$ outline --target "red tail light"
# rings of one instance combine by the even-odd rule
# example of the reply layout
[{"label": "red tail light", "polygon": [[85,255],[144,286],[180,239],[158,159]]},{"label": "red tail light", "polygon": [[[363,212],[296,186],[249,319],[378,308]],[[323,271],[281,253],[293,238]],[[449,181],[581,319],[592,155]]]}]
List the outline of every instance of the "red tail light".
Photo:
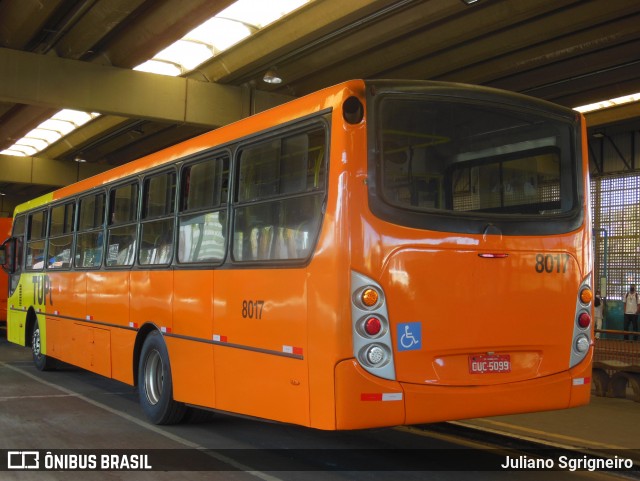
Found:
[{"label": "red tail light", "polygon": [[588,313],[584,312],[578,316],[578,325],[582,328],[588,328],[591,322],[591,317]]},{"label": "red tail light", "polygon": [[382,324],[380,320],[376,317],[370,317],[365,321],[364,325],[364,329],[368,335],[373,336],[379,334],[382,328]]}]

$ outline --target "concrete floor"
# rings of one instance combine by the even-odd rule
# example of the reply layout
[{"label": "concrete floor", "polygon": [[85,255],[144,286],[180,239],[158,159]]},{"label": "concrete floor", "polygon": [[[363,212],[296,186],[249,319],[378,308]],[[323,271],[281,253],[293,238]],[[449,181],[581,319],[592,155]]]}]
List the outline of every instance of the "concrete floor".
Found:
[{"label": "concrete floor", "polygon": [[[151,479],[155,480],[172,479],[260,479],[272,481],[279,479],[395,479],[384,474],[322,472],[304,467],[301,473],[274,474],[267,471],[258,471],[236,459],[226,459],[224,450],[233,449],[240,453],[251,453],[255,450],[278,449],[280,457],[289,450],[301,449],[320,450],[377,448],[438,450],[459,449],[454,440],[432,437],[412,429],[391,429],[336,433],[215,414],[212,419],[198,424],[184,424],[173,426],[155,426],[148,423],[139,405],[136,388],[69,366],[53,372],[39,372],[33,367],[30,350],[6,342],[6,334],[0,329],[0,455],[5,457],[5,450],[55,450],[62,453],[95,452],[102,450],[128,450],[134,454],[159,449],[169,464],[172,456],[194,456],[206,449],[223,450],[208,456],[217,456],[216,461],[232,468],[210,472],[182,471],[158,472],[20,472],[0,471],[0,479]],[[591,405],[577,409],[463,421],[458,424],[480,428],[558,445],[598,450],[618,450],[622,455],[640,455],[640,403],[619,399],[593,398]],[[463,473],[471,476],[456,477],[445,471],[446,475],[432,479],[497,479],[496,473]],[[424,479],[423,475],[402,473],[404,479]],[[519,472],[517,479],[537,479]],[[546,478],[556,479],[554,473],[545,473]],[[293,464],[304,461],[292,459]]]}]

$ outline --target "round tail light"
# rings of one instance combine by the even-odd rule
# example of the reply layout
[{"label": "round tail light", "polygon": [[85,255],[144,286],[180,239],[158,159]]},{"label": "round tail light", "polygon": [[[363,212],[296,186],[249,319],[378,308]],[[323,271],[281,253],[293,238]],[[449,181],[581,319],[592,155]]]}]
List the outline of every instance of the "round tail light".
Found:
[{"label": "round tail light", "polygon": [[375,336],[379,334],[382,328],[382,324],[380,320],[376,317],[369,317],[364,323],[364,329],[367,334],[371,336]]},{"label": "round tail light", "polygon": [[385,351],[381,347],[377,346],[373,346],[368,349],[366,354],[368,362],[372,365],[377,365],[383,362],[386,358]]},{"label": "round tail light", "polygon": [[586,352],[589,348],[589,340],[585,335],[581,335],[576,339],[575,344],[575,348],[577,352],[582,353]]},{"label": "round tail light", "polygon": [[587,305],[588,304],[592,301],[593,297],[593,293],[591,289],[587,287],[585,287],[580,293],[580,300],[583,304]]},{"label": "round tail light", "polygon": [[591,316],[587,313],[586,312],[582,312],[578,317],[578,325],[582,328],[588,328],[591,322]]},{"label": "round tail light", "polygon": [[362,304],[368,308],[374,307],[378,302],[380,296],[376,289],[372,288],[367,288],[362,291],[361,296],[361,300]]}]

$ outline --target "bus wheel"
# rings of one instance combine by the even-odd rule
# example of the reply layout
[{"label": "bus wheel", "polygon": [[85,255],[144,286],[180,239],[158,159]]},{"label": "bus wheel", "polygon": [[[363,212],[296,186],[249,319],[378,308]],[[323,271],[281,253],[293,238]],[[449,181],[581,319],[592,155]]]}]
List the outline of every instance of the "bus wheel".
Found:
[{"label": "bus wheel", "polygon": [[155,424],[174,424],[181,421],[186,411],[185,404],[174,401],[171,372],[167,347],[159,331],[152,331],[145,340],[142,349],[138,369],[138,390],[141,405],[148,418]]},{"label": "bus wheel", "polygon": [[56,360],[42,353],[42,344],[38,320],[36,319],[32,333],[31,344],[34,364],[38,370],[43,371],[54,370],[56,367]]}]

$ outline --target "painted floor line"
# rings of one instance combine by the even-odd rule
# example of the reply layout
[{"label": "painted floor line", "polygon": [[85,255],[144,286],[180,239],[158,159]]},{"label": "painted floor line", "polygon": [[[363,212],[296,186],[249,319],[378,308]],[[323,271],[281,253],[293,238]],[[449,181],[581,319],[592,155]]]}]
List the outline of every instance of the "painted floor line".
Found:
[{"label": "painted floor line", "polygon": [[[511,436],[515,436],[527,441],[531,441],[541,443],[552,443],[556,446],[570,449],[590,447],[602,449],[621,450],[628,449],[620,446],[595,441],[591,441],[580,438],[558,434],[497,421],[486,419],[482,419],[471,422],[459,421],[451,423],[462,426],[483,429],[496,434]],[[504,429],[500,430],[484,426],[484,424],[496,426]],[[551,438],[568,444],[559,445],[555,442],[548,439]],[[526,435],[519,435],[513,432],[513,430],[524,433]]]},{"label": "painted floor line", "polygon": [[0,397],[0,402],[16,400],[35,399],[61,398],[72,397],[78,397],[73,394],[53,394],[51,395],[36,395],[14,396],[4,396]]},{"label": "painted floor line", "polygon": [[58,385],[46,381],[30,373],[18,368],[4,362],[0,362],[0,367],[5,367],[23,375],[39,383],[64,392],[66,396],[73,396],[110,413],[118,416],[137,425],[185,446],[194,449],[203,450],[208,455],[215,459],[246,473],[254,476],[265,481],[281,481],[281,479],[263,472],[254,470],[249,466],[244,465],[232,459],[182,437],[163,430],[154,425],[117,410],[109,406]]}]

